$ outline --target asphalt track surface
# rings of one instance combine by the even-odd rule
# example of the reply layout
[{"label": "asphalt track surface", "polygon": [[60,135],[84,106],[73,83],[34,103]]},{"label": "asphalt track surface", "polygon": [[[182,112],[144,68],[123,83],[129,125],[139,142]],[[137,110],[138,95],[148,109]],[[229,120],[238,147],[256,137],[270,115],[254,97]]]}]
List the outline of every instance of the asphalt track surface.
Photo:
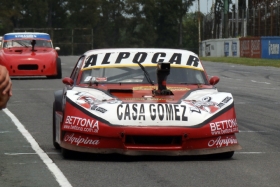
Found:
[{"label": "asphalt track surface", "polygon": [[[52,147],[52,112],[53,92],[63,87],[62,80],[50,80],[42,78],[30,79],[13,79],[13,96],[9,102],[7,110],[0,111],[0,187],[54,187],[58,186],[89,187],[111,187],[140,187],[144,186],[159,187],[200,187],[217,186],[254,187],[259,186],[280,187],[280,115],[279,111],[280,69],[269,67],[253,67],[221,63],[203,62],[209,76],[215,75],[220,77],[220,81],[217,85],[218,91],[231,92],[234,97],[238,123],[240,132],[237,137],[243,149],[235,153],[231,160],[219,160],[202,157],[131,157],[119,155],[103,155],[81,154],[77,155],[71,160],[64,160],[59,152]],[[74,65],[78,59],[77,55],[62,57],[63,76],[69,76]]]}]

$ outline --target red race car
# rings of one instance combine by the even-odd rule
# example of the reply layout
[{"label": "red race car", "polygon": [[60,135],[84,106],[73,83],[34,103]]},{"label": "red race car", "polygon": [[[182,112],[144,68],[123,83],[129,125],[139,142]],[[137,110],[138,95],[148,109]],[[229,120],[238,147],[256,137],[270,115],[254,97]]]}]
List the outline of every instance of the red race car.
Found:
[{"label": "red race car", "polygon": [[241,149],[235,134],[239,132],[232,93],[219,92],[215,86],[219,81],[218,77],[214,76],[209,79],[200,60],[197,55],[190,51],[174,49],[126,48],[119,49],[103,49],[87,51],[79,59],[70,76],[63,79],[66,88],[54,92],[53,115],[53,144],[55,148],[62,149],[62,155],[66,158],[71,157],[71,152],[110,153],[117,153],[131,155],[212,155],[222,158],[231,158],[236,150]]},{"label": "red race car", "polygon": [[3,36],[1,45],[0,50],[0,64],[6,66],[9,71],[10,76],[46,76],[49,78],[56,78],[60,79],[62,76],[61,61],[57,54],[58,47],[54,48],[51,40],[49,34],[45,33],[25,32],[20,33],[8,33]]}]

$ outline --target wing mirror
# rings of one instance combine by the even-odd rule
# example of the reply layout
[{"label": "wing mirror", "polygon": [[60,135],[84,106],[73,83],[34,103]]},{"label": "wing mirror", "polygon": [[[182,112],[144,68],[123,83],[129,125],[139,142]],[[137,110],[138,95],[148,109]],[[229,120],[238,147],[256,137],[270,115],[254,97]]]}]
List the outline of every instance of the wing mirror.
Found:
[{"label": "wing mirror", "polygon": [[60,47],[55,47],[55,50],[58,51],[60,50]]},{"label": "wing mirror", "polygon": [[64,78],[63,78],[62,82],[67,85],[72,86],[74,83],[73,79],[69,78],[71,77],[66,77]]},{"label": "wing mirror", "polygon": [[211,77],[211,79],[209,81],[209,82],[211,85],[215,85],[219,82],[220,78],[216,76],[215,76]]}]

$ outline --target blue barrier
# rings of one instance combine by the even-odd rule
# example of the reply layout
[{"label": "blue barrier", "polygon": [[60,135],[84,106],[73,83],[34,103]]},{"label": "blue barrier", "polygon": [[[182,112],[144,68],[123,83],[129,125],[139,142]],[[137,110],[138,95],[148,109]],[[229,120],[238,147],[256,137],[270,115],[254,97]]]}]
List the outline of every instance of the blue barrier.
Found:
[{"label": "blue barrier", "polygon": [[270,59],[280,59],[280,48],[279,50],[280,42],[280,37],[276,36],[269,36],[267,37],[261,37],[261,50],[262,50],[261,54],[261,58]]}]

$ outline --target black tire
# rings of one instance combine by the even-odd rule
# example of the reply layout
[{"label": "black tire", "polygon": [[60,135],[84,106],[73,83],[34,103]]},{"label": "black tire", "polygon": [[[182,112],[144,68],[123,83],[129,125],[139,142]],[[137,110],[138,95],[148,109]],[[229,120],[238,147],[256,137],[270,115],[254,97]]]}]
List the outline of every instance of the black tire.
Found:
[{"label": "black tire", "polygon": [[60,149],[61,147],[60,146],[56,141],[56,114],[55,113],[56,109],[55,102],[53,102],[53,124],[52,128],[53,132],[53,145],[55,148],[56,149]]},{"label": "black tire", "polygon": [[211,155],[210,154],[210,158],[217,159],[231,159],[234,154],[234,151],[230,151],[230,152],[219,153]]},{"label": "black tire", "polygon": [[228,159],[232,158],[233,154],[234,156],[234,151],[229,151],[231,152],[220,153],[219,157],[220,156],[222,159]]},{"label": "black tire", "polygon": [[64,159],[70,159],[75,157],[75,153],[77,152],[63,148],[61,148],[61,153]]},{"label": "black tire", "polygon": [[62,74],[61,59],[59,58],[57,58],[56,63],[57,75],[51,76],[47,76],[48,79],[61,79],[62,78]]},{"label": "black tire", "polygon": [[61,79],[62,77],[62,73],[61,60],[60,58],[57,58],[56,64],[57,68],[57,73],[56,77],[57,79]]}]

